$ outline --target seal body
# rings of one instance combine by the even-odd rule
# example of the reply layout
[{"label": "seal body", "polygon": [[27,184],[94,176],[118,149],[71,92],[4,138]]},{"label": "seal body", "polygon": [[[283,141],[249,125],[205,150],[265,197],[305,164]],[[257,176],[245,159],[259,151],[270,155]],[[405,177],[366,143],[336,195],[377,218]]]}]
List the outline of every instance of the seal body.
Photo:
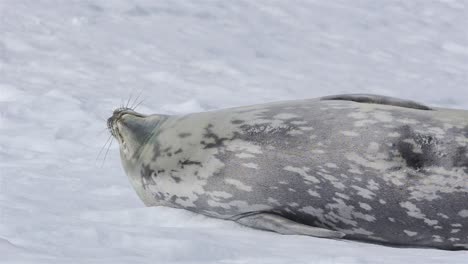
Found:
[{"label": "seal body", "polygon": [[468,249],[468,111],[424,107],[416,103],[392,98],[369,95],[345,95],[306,100],[288,101],[177,116],[142,115],[129,110],[116,111],[109,121],[110,127],[121,145],[121,155],[123,166],[133,186],[146,205],[151,206],[161,205],[182,208],[213,217],[234,220],[246,225],[287,234],[304,234],[328,237],[336,237],[402,246],[434,247],[444,249]]}]

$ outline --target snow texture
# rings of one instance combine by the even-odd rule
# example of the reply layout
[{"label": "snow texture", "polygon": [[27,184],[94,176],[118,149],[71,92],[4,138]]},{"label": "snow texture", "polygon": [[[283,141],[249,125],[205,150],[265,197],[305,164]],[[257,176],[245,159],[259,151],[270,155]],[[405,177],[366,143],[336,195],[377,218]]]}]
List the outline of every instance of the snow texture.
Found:
[{"label": "snow texture", "polygon": [[0,263],[237,263],[467,263],[468,251],[452,252],[428,249],[403,249],[346,241],[338,241],[301,236],[285,236],[246,228],[231,222],[213,219],[171,208],[145,208],[131,187],[120,165],[118,149],[114,141],[104,163],[103,155],[96,159],[108,136],[105,120],[115,108],[141,93],[144,101],[138,108],[139,112],[173,114],[194,112],[280,100],[309,98],[340,93],[373,93],[410,99],[434,106],[468,109],[468,1],[442,0],[425,1],[325,0],[272,1],[268,0],[210,1],[180,0],[141,1],[105,0],[100,1],[0,0]]}]

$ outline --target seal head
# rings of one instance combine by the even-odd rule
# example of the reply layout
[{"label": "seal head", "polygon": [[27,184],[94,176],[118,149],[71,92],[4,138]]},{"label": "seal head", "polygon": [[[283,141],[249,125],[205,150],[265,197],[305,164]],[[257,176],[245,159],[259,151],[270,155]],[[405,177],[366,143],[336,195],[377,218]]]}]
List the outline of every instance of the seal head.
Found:
[{"label": "seal head", "polygon": [[157,124],[157,122],[149,122],[154,120],[145,115],[136,112],[132,109],[128,108],[121,108],[114,110],[113,114],[107,121],[107,125],[110,132],[118,141],[122,155],[127,159],[135,158],[141,147],[147,141],[151,134],[151,132]]},{"label": "seal head", "polygon": [[161,121],[166,119],[167,117],[163,115],[146,115],[136,112],[130,108],[119,108],[114,111],[112,115],[107,121],[108,128],[113,137],[119,142],[121,161],[124,169],[137,193],[144,203],[148,205],[152,199],[150,195],[140,188],[141,183],[140,174],[142,161],[141,156],[144,151],[145,147],[150,146],[149,142],[154,134],[154,130],[160,125]]}]

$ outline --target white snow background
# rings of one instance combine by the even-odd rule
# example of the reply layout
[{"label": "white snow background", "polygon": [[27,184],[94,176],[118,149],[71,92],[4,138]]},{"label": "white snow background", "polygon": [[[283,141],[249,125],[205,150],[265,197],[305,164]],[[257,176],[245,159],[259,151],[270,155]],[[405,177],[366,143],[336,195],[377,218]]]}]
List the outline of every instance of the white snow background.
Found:
[{"label": "white snow background", "polygon": [[107,139],[106,120],[119,105],[140,93],[145,100],[137,109],[144,113],[180,114],[274,101],[308,98],[340,93],[373,93],[411,99],[434,106],[468,109],[468,1],[434,0],[346,0],[320,1],[228,0],[86,1],[0,0],[0,263],[237,263],[468,263],[468,251],[453,252],[429,249],[404,249],[347,241],[337,241],[301,236],[286,236],[251,229],[229,222],[168,208],[145,208],[131,187],[121,166],[116,142],[112,145],[104,163],[97,156]]}]

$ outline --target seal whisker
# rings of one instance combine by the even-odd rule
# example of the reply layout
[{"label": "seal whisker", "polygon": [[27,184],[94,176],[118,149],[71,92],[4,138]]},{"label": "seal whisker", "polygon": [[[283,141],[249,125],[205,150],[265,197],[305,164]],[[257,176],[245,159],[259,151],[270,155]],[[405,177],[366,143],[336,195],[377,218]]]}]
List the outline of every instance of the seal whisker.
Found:
[{"label": "seal whisker", "polygon": [[128,107],[133,96],[133,89],[130,93],[130,94],[125,106],[124,107],[124,108],[128,108]]},{"label": "seal whisker", "polygon": [[130,107],[129,108],[133,110],[135,110],[136,106],[135,104],[137,103],[143,92],[143,88],[139,93],[135,99],[132,103]]},{"label": "seal whisker", "polygon": [[142,99],[138,104],[133,107],[133,110],[137,110],[135,109],[142,104],[145,100],[146,99]]},{"label": "seal whisker", "polygon": [[113,142],[113,138],[112,137],[109,145],[105,153],[103,161],[101,165],[102,168],[104,164],[108,153],[111,147]]},{"label": "seal whisker", "polygon": [[109,136],[104,145],[103,145],[96,158],[96,162],[98,160],[103,151],[109,143],[109,141],[112,141],[112,135],[109,135]]},{"label": "seal whisker", "polygon": [[98,132],[98,135],[100,135],[106,131],[108,131],[108,128],[105,128],[101,130]]}]

